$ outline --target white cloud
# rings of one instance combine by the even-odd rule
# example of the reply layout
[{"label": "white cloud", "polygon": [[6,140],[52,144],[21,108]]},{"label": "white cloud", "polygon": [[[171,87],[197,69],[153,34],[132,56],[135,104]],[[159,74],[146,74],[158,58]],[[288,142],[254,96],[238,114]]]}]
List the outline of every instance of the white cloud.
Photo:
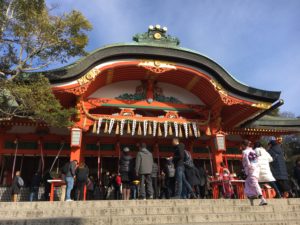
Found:
[{"label": "white cloud", "polygon": [[[90,43],[88,47],[90,51],[103,45],[118,42],[129,42],[135,33],[146,31],[148,25],[157,23],[168,26],[170,34],[177,36],[182,40],[182,46],[196,50],[215,60],[239,80],[252,86],[264,89],[282,90],[282,96],[285,100],[284,110],[294,112],[296,116],[300,114],[300,104],[296,101],[299,95],[298,80],[298,71],[300,71],[300,44],[298,40],[300,35],[300,0],[294,0],[242,0],[200,0],[163,0],[82,0],[65,0],[61,4],[61,11],[77,9],[83,12],[92,23],[94,28],[90,35]],[[60,1],[57,0],[48,0],[47,3]]]}]

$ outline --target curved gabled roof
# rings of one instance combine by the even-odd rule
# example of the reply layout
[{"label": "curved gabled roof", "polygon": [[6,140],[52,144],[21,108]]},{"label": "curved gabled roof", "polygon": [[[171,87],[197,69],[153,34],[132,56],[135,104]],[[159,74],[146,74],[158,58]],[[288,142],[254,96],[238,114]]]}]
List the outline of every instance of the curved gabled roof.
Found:
[{"label": "curved gabled roof", "polygon": [[[135,43],[124,43],[111,45],[98,49],[87,56],[68,66],[67,66],[53,70],[39,72],[49,78],[50,82],[54,84],[73,80],[77,79],[85,74],[94,67],[102,63],[114,60],[129,59],[147,59],[164,60],[177,63],[182,63],[201,70],[209,75],[223,86],[227,90],[234,94],[255,100],[273,103],[280,98],[280,92],[262,90],[251,87],[241,83],[235,79],[223,68],[218,64],[209,58],[194,51],[179,47],[179,40],[163,33],[161,33],[164,37],[160,40],[155,40],[154,35],[149,32],[158,32],[153,30],[143,34],[134,36]],[[152,37],[152,40],[147,40]]]}]

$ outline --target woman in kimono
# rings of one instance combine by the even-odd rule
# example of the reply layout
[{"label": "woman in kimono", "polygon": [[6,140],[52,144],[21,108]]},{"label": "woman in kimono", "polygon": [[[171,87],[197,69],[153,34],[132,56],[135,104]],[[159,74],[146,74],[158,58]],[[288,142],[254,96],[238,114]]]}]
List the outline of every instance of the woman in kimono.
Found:
[{"label": "woman in kimono", "polygon": [[242,143],[241,148],[243,151],[242,155],[243,157],[242,161],[245,173],[247,177],[245,181],[245,193],[248,198],[251,199],[257,198],[257,197],[261,199],[261,201],[259,205],[267,205],[267,201],[263,198],[262,191],[259,185],[258,180],[260,172],[259,168],[258,159],[258,158],[255,152],[251,147],[251,142],[245,139]]}]

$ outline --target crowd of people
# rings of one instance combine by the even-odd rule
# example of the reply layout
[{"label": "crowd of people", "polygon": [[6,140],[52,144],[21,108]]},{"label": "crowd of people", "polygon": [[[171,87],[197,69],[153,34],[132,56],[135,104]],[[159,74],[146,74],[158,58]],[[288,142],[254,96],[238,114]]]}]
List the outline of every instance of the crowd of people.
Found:
[{"label": "crowd of people", "polygon": [[[61,177],[65,182],[65,188],[62,188],[61,198],[66,201],[79,200],[83,200],[85,190],[87,200],[98,199],[121,199],[125,200],[134,199],[165,199],[210,198],[212,195],[209,183],[210,180],[204,168],[195,166],[191,154],[186,149],[184,144],[180,142],[178,138],[174,138],[172,141],[174,148],[173,156],[165,159],[162,168],[159,168],[158,162],[155,161],[152,154],[148,149],[146,143],[140,143],[138,146],[139,150],[135,159],[132,156],[131,151],[127,146],[123,149],[119,160],[118,171],[111,174],[108,170],[102,175],[100,181],[89,175],[89,170],[87,166],[84,162],[79,163],[75,160],[66,163],[61,169]],[[266,150],[260,142],[252,144],[249,140],[244,140],[240,147],[242,151],[242,162],[245,179],[245,194],[249,199],[260,198],[260,205],[266,205],[268,201],[263,197],[262,188],[264,185],[268,185],[274,189],[276,193],[276,198],[289,197],[291,188],[290,187],[288,174],[283,152],[279,144],[274,140],[270,141]],[[229,170],[224,163],[221,163],[221,169],[218,173],[218,179],[224,180],[221,192],[224,198],[232,198],[236,197],[230,181],[232,178]],[[42,179],[38,172],[33,176],[30,188],[29,201],[37,200],[37,195]],[[12,200],[17,201],[20,190],[24,183],[18,170],[12,184]],[[300,159],[296,161],[294,176],[300,186]],[[44,179],[45,192],[44,199],[49,200],[50,185],[47,181],[50,177]],[[96,191],[98,194],[96,198]]]}]

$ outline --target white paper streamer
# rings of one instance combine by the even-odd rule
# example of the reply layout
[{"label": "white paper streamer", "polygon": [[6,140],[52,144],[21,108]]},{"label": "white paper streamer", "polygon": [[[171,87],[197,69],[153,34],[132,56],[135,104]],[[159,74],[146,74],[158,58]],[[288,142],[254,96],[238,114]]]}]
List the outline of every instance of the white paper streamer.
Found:
[{"label": "white paper streamer", "polygon": [[131,122],[133,123],[132,126],[132,137],[135,133],[135,131],[137,122],[138,121],[134,120]]},{"label": "white paper streamer", "polygon": [[174,122],[175,136],[178,137],[178,123],[176,122]]},{"label": "white paper streamer", "polygon": [[188,138],[188,125],[189,124],[185,123],[183,124],[186,138]]},{"label": "white paper streamer", "polygon": [[157,126],[157,121],[153,121],[153,136],[156,136]]},{"label": "white paper streamer", "polygon": [[147,128],[148,122],[146,119],[143,124],[144,132],[144,136],[148,135],[147,134]]},{"label": "white paper streamer", "polygon": [[112,131],[114,125],[115,119],[111,119],[110,122],[108,132],[110,135]]},{"label": "white paper streamer", "polygon": [[195,137],[198,137],[197,128],[197,126],[195,122],[194,123],[193,121],[192,126],[194,133]]},{"label": "white paper streamer", "polygon": [[120,131],[120,135],[123,135],[124,128],[125,122],[125,120],[123,119],[121,120]]},{"label": "white paper streamer", "polygon": [[97,132],[95,133],[99,134],[100,133],[100,129],[102,124],[102,118],[99,118],[98,123]]},{"label": "white paper streamer", "polygon": [[164,124],[164,134],[166,138],[168,134],[168,121],[165,121]]}]

